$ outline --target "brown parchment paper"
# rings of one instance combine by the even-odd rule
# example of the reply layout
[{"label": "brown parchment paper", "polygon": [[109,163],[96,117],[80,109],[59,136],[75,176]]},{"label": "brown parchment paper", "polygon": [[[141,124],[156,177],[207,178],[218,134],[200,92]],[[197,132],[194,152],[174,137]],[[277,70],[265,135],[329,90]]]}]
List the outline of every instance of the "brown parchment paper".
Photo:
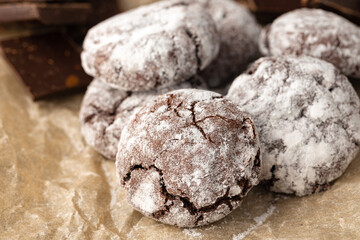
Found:
[{"label": "brown parchment paper", "polygon": [[[131,209],[125,199],[125,195],[116,178],[114,162],[106,160],[85,144],[79,130],[78,113],[82,94],[33,103],[15,71],[0,57],[0,239],[177,239],[356,239],[360,239],[360,157],[354,160],[343,176],[326,192],[302,198],[271,193],[264,190],[261,186],[252,190],[241,206],[220,222],[209,226],[192,229],[182,229],[158,223]],[[359,93],[360,82],[353,81]]]}]

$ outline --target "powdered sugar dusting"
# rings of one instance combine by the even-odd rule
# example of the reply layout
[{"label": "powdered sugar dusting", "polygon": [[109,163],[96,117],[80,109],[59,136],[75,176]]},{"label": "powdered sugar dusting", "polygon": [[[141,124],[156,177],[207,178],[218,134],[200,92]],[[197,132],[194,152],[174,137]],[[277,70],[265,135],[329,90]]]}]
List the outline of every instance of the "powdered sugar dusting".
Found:
[{"label": "powdered sugar dusting", "polygon": [[152,174],[147,175],[145,179],[140,184],[136,191],[132,197],[131,200],[135,207],[143,209],[143,211],[149,212],[153,212],[157,210],[155,200],[152,196],[153,195],[155,191],[154,186],[151,182],[155,179],[158,178],[158,174],[155,172],[150,173]]},{"label": "powdered sugar dusting", "polygon": [[323,59],[333,64],[345,74],[351,76],[360,78],[360,28],[349,21],[333,13],[318,9],[299,9],[287,13],[281,16],[274,21],[270,27],[264,29],[261,35],[260,48],[265,55],[307,55]]},{"label": "powdered sugar dusting", "polygon": [[158,97],[144,106],[134,117],[123,130],[119,144],[116,165],[122,183],[127,190],[130,203],[134,192],[141,184],[143,177],[137,177],[138,172],[145,174],[152,171],[159,172],[158,182],[153,182],[160,185],[159,190],[149,197],[163,199],[165,202],[158,205],[158,211],[150,213],[139,207],[135,207],[148,216],[168,224],[191,227],[207,224],[221,219],[240,205],[242,199],[251,188],[257,184],[260,171],[260,160],[258,140],[252,120],[243,113],[235,105],[218,94],[211,92],[192,89],[174,91]]},{"label": "powdered sugar dusting", "polygon": [[185,235],[192,238],[203,239],[203,235],[201,233],[194,229],[184,229],[183,232]]},{"label": "powdered sugar dusting", "polygon": [[263,224],[273,213],[276,208],[275,206],[271,205],[270,206],[265,213],[259,216],[254,218],[254,220],[256,224],[253,226],[249,228],[245,231],[239,234],[233,236],[233,240],[241,240],[243,239],[255,229]]},{"label": "powdered sugar dusting", "polygon": [[123,128],[137,111],[147,102],[153,99],[157,96],[176,89],[195,88],[206,88],[201,79],[196,79],[190,82],[189,81],[180,83],[173,86],[150,91],[136,92],[127,92],[113,87],[104,82],[99,79],[95,79],[89,86],[82,103],[80,111],[81,131],[84,138],[89,145],[93,147],[99,152],[109,159],[115,159],[119,139]]},{"label": "powdered sugar dusting", "polygon": [[215,22],[221,38],[219,54],[216,58],[201,74],[207,82],[210,87],[216,87],[231,81],[242,72],[251,61],[255,60],[259,53],[258,50],[258,40],[260,33],[260,25],[258,25],[254,17],[247,8],[232,0],[191,0],[189,1],[199,3],[207,9]]},{"label": "powdered sugar dusting", "polygon": [[135,91],[168,86],[187,80],[206,67],[217,55],[219,47],[219,39],[215,24],[205,9],[195,4],[190,4],[177,0],[155,3],[138,9],[117,15],[95,26],[88,32],[83,45],[84,50],[81,55],[83,67],[88,74],[95,77],[101,77],[106,81],[124,90]]},{"label": "powdered sugar dusting", "polygon": [[331,64],[321,60],[309,57],[289,57],[273,57],[260,59],[251,66],[247,73],[240,76],[235,80],[229,91],[227,97],[252,115],[258,129],[263,152],[262,178],[268,182],[272,191],[302,195],[310,194],[327,188],[328,184],[340,176],[354,158],[359,150],[360,136],[360,102],[358,97],[347,78],[343,75]]},{"label": "powdered sugar dusting", "polygon": [[100,153],[109,158],[114,158],[117,150],[117,145],[123,124],[127,119],[116,120],[115,117],[117,110],[117,106],[128,97],[128,93],[119,89],[113,88],[97,79],[93,81],[88,87],[88,89],[83,99],[79,115],[81,126],[81,132],[86,142]]}]

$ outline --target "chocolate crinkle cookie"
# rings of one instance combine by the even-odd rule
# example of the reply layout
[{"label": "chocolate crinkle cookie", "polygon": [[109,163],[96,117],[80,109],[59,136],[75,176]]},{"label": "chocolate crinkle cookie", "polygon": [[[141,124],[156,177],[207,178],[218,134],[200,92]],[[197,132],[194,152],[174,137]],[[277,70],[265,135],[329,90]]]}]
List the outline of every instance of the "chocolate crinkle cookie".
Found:
[{"label": "chocolate crinkle cookie", "polygon": [[176,89],[193,88],[207,89],[206,84],[199,78],[195,78],[188,81],[184,82],[165,88],[148,91],[134,92],[126,91],[113,87],[100,79],[96,79],[89,85],[81,105],[80,114],[81,131],[85,141],[97,151],[107,158],[114,160],[117,152],[117,147],[123,127],[127,124],[130,118],[147,102],[153,99],[157,96]]},{"label": "chocolate crinkle cookie", "polygon": [[156,3],[114,16],[90,29],[84,41],[82,56],[82,63],[85,70],[90,76],[99,77],[118,88],[128,91],[146,90],[170,86],[189,79],[205,68],[218,54],[220,40],[215,24],[208,12],[201,6],[178,0],[174,1],[165,1]]},{"label": "chocolate crinkle cookie", "polygon": [[301,196],[318,192],[328,188],[330,182],[341,176],[359,151],[360,137],[360,104],[358,96],[347,78],[343,75],[331,64],[316,58],[304,57],[279,56],[262,58],[257,61],[248,69],[247,73],[240,75],[232,84],[227,97],[252,116],[259,132],[263,163],[262,170],[262,178],[268,185],[272,191],[293,194]]},{"label": "chocolate crinkle cookie", "polygon": [[344,18],[333,13],[318,9],[305,9],[295,10],[285,14],[276,19],[272,24],[264,29],[261,34],[260,49],[264,55],[270,55],[307,55],[322,59],[331,63],[335,66],[340,69],[343,74],[360,79],[360,28]]},{"label": "chocolate crinkle cookie", "polygon": [[211,223],[224,217],[240,205],[243,198],[252,187],[258,183],[261,163],[258,138],[253,121],[234,104],[214,92],[192,89],[174,91],[158,97],[140,109],[134,117],[123,130],[119,144],[119,148],[116,158],[116,165],[119,178],[126,191],[129,203],[136,209],[145,215],[161,222],[182,227],[193,227]]},{"label": "chocolate crinkle cookie", "polygon": [[214,21],[218,30],[220,37],[220,48],[218,56],[215,59],[201,74],[201,75],[210,87],[214,88],[215,87],[223,86],[232,81],[237,76],[245,70],[248,64],[254,60],[259,56],[258,44],[261,27],[260,27],[249,10],[232,0],[190,0],[191,2],[200,3],[204,8],[208,10]]}]

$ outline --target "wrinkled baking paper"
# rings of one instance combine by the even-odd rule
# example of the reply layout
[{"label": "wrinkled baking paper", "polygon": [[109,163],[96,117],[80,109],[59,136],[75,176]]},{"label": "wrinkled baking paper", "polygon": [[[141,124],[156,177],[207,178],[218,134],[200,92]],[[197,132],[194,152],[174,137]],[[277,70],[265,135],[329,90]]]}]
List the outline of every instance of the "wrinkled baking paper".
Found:
[{"label": "wrinkled baking paper", "polygon": [[[205,227],[190,229],[183,229],[162,224],[143,216],[128,205],[125,198],[125,192],[121,188],[116,176],[114,162],[106,160],[86,144],[82,138],[79,129],[78,113],[83,94],[75,95],[43,101],[33,102],[16,73],[3,58],[0,58],[0,211],[0,239],[151,239],[197,239],[296,239],[360,239],[360,157],[354,160],[343,176],[326,192],[302,198],[271,193],[260,187],[253,189],[245,199],[242,205],[231,214],[219,222]],[[359,93],[360,82],[353,81]]]}]

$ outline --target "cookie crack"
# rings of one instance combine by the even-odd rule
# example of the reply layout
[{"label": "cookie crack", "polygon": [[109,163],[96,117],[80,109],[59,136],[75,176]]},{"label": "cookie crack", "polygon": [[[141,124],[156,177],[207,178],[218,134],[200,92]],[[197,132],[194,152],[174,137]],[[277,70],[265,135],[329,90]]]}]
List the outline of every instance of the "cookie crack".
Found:
[{"label": "cookie crack", "polygon": [[126,182],[130,181],[132,172],[139,169],[143,170],[147,170],[148,169],[144,167],[140,164],[138,164],[131,166],[131,167],[129,171],[125,176],[124,178],[123,176],[123,184],[124,186]]},{"label": "cookie crack", "polygon": [[126,97],[121,99],[116,102],[115,103],[112,110],[107,114],[110,116],[110,121],[109,121],[107,126],[103,129],[103,134],[105,135],[108,128],[110,128],[114,123],[116,119],[116,114],[118,109],[123,101],[131,95],[131,94],[127,93]]},{"label": "cookie crack", "polygon": [[[325,78],[323,78],[325,77],[321,74],[316,75],[318,74],[314,75],[313,74],[313,79],[321,86],[327,89],[330,93],[334,91],[335,89],[339,87],[339,85],[338,85],[336,80],[330,87],[326,87],[326,85],[324,83]],[[335,72],[337,71],[335,69],[334,74],[335,76],[339,74],[339,73]]]},{"label": "cookie crack", "polygon": [[327,190],[330,189],[331,185],[331,184],[327,182],[322,184],[316,183],[313,185],[313,189],[312,194],[319,193]]},{"label": "cookie crack", "polygon": [[294,120],[298,120],[302,118],[307,118],[306,114],[308,107],[306,106],[302,108],[299,113],[298,116],[295,117]]},{"label": "cookie crack", "polygon": [[97,114],[95,113],[91,113],[93,114],[88,115],[83,119],[83,123],[88,123],[92,122],[92,121]]},{"label": "cookie crack", "polygon": [[241,178],[243,179],[237,180],[237,184],[241,189],[241,193],[243,196],[247,194],[251,188],[252,186],[249,180],[245,178]]},{"label": "cookie crack", "polygon": [[159,74],[158,76],[157,74],[155,77],[155,80],[153,88],[157,88],[162,85],[160,78]]},{"label": "cookie crack", "polygon": [[289,61],[285,60],[284,62],[285,68],[286,73],[285,73],[286,75],[284,79],[283,78],[283,82],[284,84],[288,82],[286,81],[290,78],[290,74],[291,64]]},{"label": "cookie crack", "polygon": [[166,100],[167,107],[167,111],[171,111],[172,107],[171,106],[171,101],[174,97],[174,95],[172,94],[168,94],[168,96]]},{"label": "cookie crack", "polygon": [[338,36],[337,34],[336,36],[336,43],[333,50],[332,49],[332,54],[331,52],[330,57],[332,55],[337,51],[341,44],[341,41],[339,37]]},{"label": "cookie crack", "polygon": [[[148,170],[152,168],[159,169],[155,166],[155,162],[159,156],[160,156],[169,149],[164,149],[152,160],[153,164],[148,167],[145,167],[141,164],[135,164],[131,166],[128,172],[123,179],[123,180],[122,184],[125,185],[125,183],[129,181],[131,178],[131,176],[132,172],[139,169],[144,170]],[[172,139],[170,140],[174,140],[176,139]]]},{"label": "cookie crack", "polygon": [[130,96],[131,96],[131,92],[127,92],[127,95],[123,98],[122,98],[115,102],[112,109],[110,110],[104,110],[102,109],[98,106],[93,103],[90,103],[89,106],[95,110],[95,113],[89,115],[85,117],[83,121],[84,123],[88,123],[92,121],[94,118],[94,117],[99,115],[101,116],[105,116],[106,118],[111,120],[108,123],[110,126],[115,120],[116,113],[119,107],[124,100]]},{"label": "cookie crack", "polygon": [[269,40],[269,35],[271,30],[271,26],[270,24],[266,26],[265,25],[263,32],[264,30],[264,37],[263,42],[264,50],[266,51],[265,54],[266,55],[272,55],[271,52]]},{"label": "cookie crack", "polygon": [[109,118],[111,123],[113,116],[111,114],[112,110],[110,111],[104,110],[102,109],[98,106],[92,103],[89,106],[95,110],[95,113],[93,113],[85,117],[83,121],[85,123],[91,123],[93,119],[97,116],[103,116],[108,122]]},{"label": "cookie crack", "polygon": [[181,118],[181,116],[178,110],[183,104],[183,101],[182,101],[177,105],[174,107],[172,107],[173,103],[174,95],[172,94],[168,94],[169,96],[166,100],[167,107],[167,111],[174,111],[174,113],[175,113],[177,117]]},{"label": "cookie crack", "polygon": [[220,115],[213,115],[205,117],[203,119],[195,121],[198,122],[196,123],[203,122],[208,119],[215,118],[219,118],[226,122],[231,123],[229,124],[234,124],[238,127],[243,127],[243,125],[244,121],[240,123],[239,122],[239,121],[232,119],[227,118]]},{"label": "cookie crack", "polygon": [[[207,212],[211,212],[216,210],[220,205],[225,204],[229,207],[230,210],[234,209],[231,203],[231,202],[236,201],[241,201],[245,193],[249,190],[251,186],[247,180],[246,183],[247,189],[243,188],[241,194],[230,197],[229,195],[230,189],[230,187],[228,187],[224,195],[216,199],[216,200],[213,204],[199,208],[196,208],[194,204],[189,200],[189,198],[171,194],[167,191],[166,186],[164,180],[162,171],[155,166],[154,167],[158,172],[160,176],[160,182],[162,189],[162,193],[166,198],[166,202],[170,200],[174,200],[178,199],[182,202],[184,207],[188,210],[191,215],[196,215],[200,214],[196,221],[196,225],[203,217],[203,214]],[[169,206],[173,206],[173,203],[170,205]]]},{"label": "cookie crack", "polygon": [[[242,200],[244,195],[250,190],[251,186],[250,182],[246,179],[241,179],[236,183],[242,188],[241,194],[233,196],[229,196],[230,187],[228,187],[224,195],[216,199],[214,203],[200,208],[196,208],[189,198],[169,193],[164,180],[163,171],[154,164],[149,166],[150,167],[145,167],[140,164],[136,164],[131,167],[129,171],[123,179],[124,185],[131,179],[131,175],[133,171],[139,170],[148,170],[153,169],[158,173],[160,177],[159,182],[161,189],[161,194],[165,199],[165,208],[152,213],[152,217],[158,219],[164,216],[169,213],[170,209],[174,206],[174,201],[178,200],[182,202],[184,208],[186,208],[191,215],[199,215],[196,220],[194,224],[197,225],[203,218],[203,214],[215,211],[220,205],[225,204],[229,207],[230,211],[233,210],[232,202],[237,202]],[[168,204],[166,203],[171,202]]]},{"label": "cookie crack", "polygon": [[199,101],[195,101],[191,104],[191,108],[187,110],[191,111],[192,119],[192,125],[196,127],[205,139],[206,139],[210,142],[215,144],[215,142],[205,133],[204,129],[200,126],[196,120],[195,110],[194,109],[197,103],[199,103]]},{"label": "cookie crack", "polygon": [[261,161],[260,154],[261,156],[260,148],[257,152],[256,156],[255,156],[253,165],[252,169],[254,173],[255,172],[257,175],[260,174]]},{"label": "cookie crack", "polygon": [[187,35],[191,40],[193,43],[195,47],[195,55],[197,62],[197,72],[199,72],[201,71],[202,61],[200,57],[200,45],[198,41],[198,37],[190,31],[190,29],[186,27],[184,27],[184,30]]},{"label": "cookie crack", "polygon": [[173,109],[175,113],[178,117],[181,117],[180,112],[179,114],[178,108],[180,108],[182,106],[183,102],[182,102],[179,104]]},{"label": "cookie crack", "polygon": [[219,96],[212,96],[212,100],[218,99],[222,99],[225,97],[221,95]]},{"label": "cookie crack", "polygon": [[252,127],[251,127],[253,134],[253,139],[256,139],[256,133],[254,125],[251,119],[249,118],[244,118],[242,122],[240,123],[238,120],[230,119],[220,115],[211,115],[213,116],[208,116],[200,120],[196,121],[196,123],[204,122],[206,119],[215,118],[219,118],[228,123],[233,124],[237,127],[241,128],[243,130],[250,127],[246,127],[245,122],[249,122]]},{"label": "cookie crack", "polygon": [[273,187],[276,181],[280,180],[278,177],[277,179],[275,173],[277,169],[277,168],[274,164],[271,168],[271,171],[270,169],[272,176],[271,174],[271,178],[268,180],[267,181],[269,185],[269,187]]},{"label": "cookie crack", "polygon": [[[229,197],[230,187],[228,187],[224,195],[216,199],[216,200],[213,204],[199,208],[196,208],[194,204],[189,200],[189,198],[171,194],[167,191],[166,186],[164,180],[162,171],[154,166],[155,169],[159,172],[160,178],[160,183],[162,190],[161,194],[165,197],[165,205],[169,200],[173,201],[177,199],[181,201],[183,205],[183,207],[187,209],[191,215],[199,215],[196,220],[194,224],[197,225],[199,221],[203,220],[203,214],[215,211],[220,205],[225,204],[229,207],[230,211],[233,210],[232,202],[237,202],[242,200],[245,192],[246,192],[250,189],[250,185],[245,185],[249,188],[244,188],[241,194]],[[158,218],[165,216],[170,210],[170,208],[175,204],[172,202],[168,205],[166,205],[165,209],[162,209],[152,214],[153,217]]]}]

